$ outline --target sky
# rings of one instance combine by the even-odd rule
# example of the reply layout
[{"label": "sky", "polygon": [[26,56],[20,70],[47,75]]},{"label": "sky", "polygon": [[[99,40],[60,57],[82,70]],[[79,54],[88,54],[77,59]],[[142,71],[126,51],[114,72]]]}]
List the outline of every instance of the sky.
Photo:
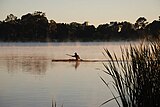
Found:
[{"label": "sky", "polygon": [[35,11],[41,11],[46,13],[46,17],[50,20],[52,19],[58,23],[66,23],[77,22],[82,23],[86,21],[88,21],[90,25],[91,24],[96,25],[108,23],[112,21],[116,21],[120,22],[123,21],[127,21],[133,23],[140,17],[144,17],[146,18],[148,22],[152,22],[153,20],[157,20],[160,15],[160,0],[0,0],[0,19],[1,21],[5,19],[8,15],[12,13],[13,14],[19,18],[23,15],[27,14],[28,13],[32,13]]}]

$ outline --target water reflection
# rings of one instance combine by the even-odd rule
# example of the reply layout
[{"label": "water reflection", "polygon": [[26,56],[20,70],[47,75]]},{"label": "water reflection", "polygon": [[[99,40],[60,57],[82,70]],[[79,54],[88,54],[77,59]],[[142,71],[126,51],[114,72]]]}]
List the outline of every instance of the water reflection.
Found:
[{"label": "water reflection", "polygon": [[3,61],[6,62],[6,68],[9,73],[14,73],[18,71],[20,71],[30,73],[36,75],[44,75],[47,70],[48,59],[47,61],[45,57],[38,56],[40,57],[35,56],[37,57],[31,56],[20,57],[16,56],[18,57],[14,57],[10,58],[12,57],[9,58],[9,57],[5,60],[2,61],[2,60],[1,59],[2,63],[3,63]]},{"label": "water reflection", "polygon": [[76,62],[71,62],[73,63],[72,66],[73,67],[74,67],[76,71],[77,69],[80,65],[80,62],[78,61],[74,61]]},{"label": "water reflection", "polygon": [[80,63],[79,61],[76,61],[75,65],[75,69],[77,69],[79,67]]}]

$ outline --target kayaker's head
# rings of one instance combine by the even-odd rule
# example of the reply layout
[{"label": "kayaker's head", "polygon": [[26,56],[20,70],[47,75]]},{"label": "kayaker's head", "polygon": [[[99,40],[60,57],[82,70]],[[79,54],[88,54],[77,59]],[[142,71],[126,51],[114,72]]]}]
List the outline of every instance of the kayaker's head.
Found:
[{"label": "kayaker's head", "polygon": [[77,55],[76,51],[74,54]]}]

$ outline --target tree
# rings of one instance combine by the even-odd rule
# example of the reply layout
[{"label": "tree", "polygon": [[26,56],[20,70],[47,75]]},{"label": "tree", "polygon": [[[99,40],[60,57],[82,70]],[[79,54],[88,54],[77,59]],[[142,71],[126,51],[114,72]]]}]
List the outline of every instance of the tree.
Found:
[{"label": "tree", "polygon": [[48,32],[51,34],[55,33],[56,31],[57,26],[55,21],[54,20],[50,20],[49,24],[49,28]]},{"label": "tree", "polygon": [[102,24],[97,27],[96,30],[96,39],[101,40],[109,40],[109,24],[107,22],[106,24]]},{"label": "tree", "polygon": [[126,22],[122,22],[119,24],[120,26],[121,31],[120,29],[121,37],[123,39],[131,39],[135,38],[133,39],[137,38],[136,30],[135,29],[133,24],[129,22],[125,21]]},{"label": "tree", "polygon": [[64,23],[57,23],[57,26],[56,31],[57,29],[56,35],[54,39],[61,41],[68,39],[68,37],[69,25]]},{"label": "tree", "polygon": [[36,11],[32,14],[35,16],[41,16],[45,17],[47,15],[43,12],[39,11]]},{"label": "tree", "polygon": [[1,30],[1,35],[4,35],[2,37],[4,41],[7,40],[7,41],[12,40],[14,41],[15,39],[16,41],[17,35],[19,32],[19,25],[20,19],[16,19],[18,18],[14,15],[12,14],[7,15],[7,18],[2,22],[1,27],[2,25]]},{"label": "tree", "polygon": [[68,39],[73,40],[73,41],[77,40],[79,35],[80,35],[80,32],[78,31],[82,30],[82,24],[75,22],[71,22],[69,25]]},{"label": "tree", "polygon": [[46,38],[48,30],[48,20],[45,16],[45,13],[41,12],[34,12],[33,14],[29,13],[25,15],[24,15],[21,17],[22,29],[23,32],[25,37],[24,38],[31,40],[41,40],[39,41],[44,40],[42,41],[46,40],[43,38]]},{"label": "tree", "polygon": [[157,20],[154,21],[151,23],[146,27],[149,34],[153,36],[154,39],[155,37],[155,39],[159,37],[160,37],[160,21],[155,21]]},{"label": "tree", "polygon": [[6,18],[5,21],[6,22],[16,21],[17,19],[17,17],[12,14],[6,16],[8,17]]},{"label": "tree", "polygon": [[48,24],[48,32],[47,30],[48,34],[48,38],[49,40],[53,40],[55,35],[57,31],[57,25],[55,21],[54,20],[50,20]]},{"label": "tree", "polygon": [[88,23],[90,22],[86,21],[81,25],[88,26],[90,24]]},{"label": "tree", "polygon": [[138,29],[145,29],[145,28],[148,23],[146,18],[145,17],[141,17],[137,19],[135,24],[135,28]]}]

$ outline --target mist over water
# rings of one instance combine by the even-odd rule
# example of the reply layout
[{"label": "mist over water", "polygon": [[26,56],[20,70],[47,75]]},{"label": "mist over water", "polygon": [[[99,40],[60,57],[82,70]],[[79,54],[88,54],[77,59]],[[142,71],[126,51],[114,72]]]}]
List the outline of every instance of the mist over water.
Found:
[{"label": "mist over water", "polygon": [[[104,69],[102,62],[78,62],[80,63],[72,62],[52,62],[51,59],[67,59],[71,58],[65,54],[74,54],[74,51],[78,53],[82,59],[105,59],[105,57],[102,53],[104,48],[106,48],[114,52],[120,57],[120,46],[128,47],[130,43],[124,42],[104,42],[80,43],[69,42],[67,43],[0,43],[0,96],[0,101],[1,107],[51,107],[52,99],[57,102],[58,107],[62,105],[62,104],[66,107],[97,107],[101,104],[108,99],[112,98],[111,94],[107,88],[100,79],[99,75],[106,77],[108,82],[112,79],[101,71],[96,69]],[[106,106],[116,106],[116,103],[113,101]]]}]

